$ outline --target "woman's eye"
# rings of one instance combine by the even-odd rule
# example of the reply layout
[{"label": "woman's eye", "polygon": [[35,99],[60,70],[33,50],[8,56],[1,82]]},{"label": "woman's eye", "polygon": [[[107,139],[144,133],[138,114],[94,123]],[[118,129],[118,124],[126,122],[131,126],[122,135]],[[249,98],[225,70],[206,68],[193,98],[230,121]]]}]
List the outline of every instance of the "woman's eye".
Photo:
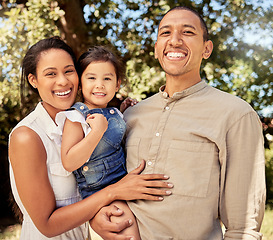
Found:
[{"label": "woman's eye", "polygon": [[53,72],[50,72],[46,73],[46,76],[53,76],[57,75]]},{"label": "woman's eye", "polygon": [[74,71],[72,68],[71,70],[68,70],[64,73],[73,73]]}]

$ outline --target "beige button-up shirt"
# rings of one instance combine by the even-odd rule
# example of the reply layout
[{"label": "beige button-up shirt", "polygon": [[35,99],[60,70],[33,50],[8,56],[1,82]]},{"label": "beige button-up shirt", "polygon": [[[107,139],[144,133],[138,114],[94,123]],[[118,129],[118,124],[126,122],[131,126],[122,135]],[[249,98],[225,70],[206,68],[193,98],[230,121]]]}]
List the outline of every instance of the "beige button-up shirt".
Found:
[{"label": "beige button-up shirt", "polygon": [[[130,207],[137,218],[142,240],[184,239],[191,240],[249,239],[261,239],[262,234],[258,232],[260,228],[264,212],[265,200],[265,173],[263,139],[261,123],[256,113],[247,103],[236,97],[218,90],[201,81],[197,84],[169,98],[162,87],[159,93],[126,110],[124,117],[127,124],[127,129],[126,147],[128,172],[137,167],[142,159],[146,159],[146,167],[143,173],[163,173],[170,176],[169,182],[174,183],[173,194],[164,198],[163,202],[145,201],[140,200],[129,202]],[[222,233],[221,220],[227,230]]]}]

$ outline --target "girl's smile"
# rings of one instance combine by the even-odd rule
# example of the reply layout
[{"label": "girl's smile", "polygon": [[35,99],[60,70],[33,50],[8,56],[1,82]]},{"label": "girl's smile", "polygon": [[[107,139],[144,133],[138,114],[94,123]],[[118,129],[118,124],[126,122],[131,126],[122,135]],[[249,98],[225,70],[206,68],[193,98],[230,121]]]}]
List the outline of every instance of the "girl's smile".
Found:
[{"label": "girl's smile", "polygon": [[90,109],[97,108],[105,108],[115,95],[119,88],[120,82],[117,78],[114,66],[111,62],[107,61],[108,62],[91,62],[84,71],[82,75],[81,81],[82,85],[82,91],[84,102]]}]

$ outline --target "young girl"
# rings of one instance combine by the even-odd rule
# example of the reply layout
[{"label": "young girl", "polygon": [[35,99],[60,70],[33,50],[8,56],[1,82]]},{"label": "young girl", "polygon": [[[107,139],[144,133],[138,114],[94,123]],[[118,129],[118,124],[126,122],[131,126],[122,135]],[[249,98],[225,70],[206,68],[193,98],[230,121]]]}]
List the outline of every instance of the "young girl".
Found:
[{"label": "young girl", "polygon": [[[119,110],[113,107],[107,107],[108,103],[112,100],[116,93],[119,89],[121,82],[125,77],[125,69],[119,59],[110,51],[106,47],[99,46],[90,49],[81,56],[78,61],[81,83],[81,87],[84,103],[78,102],[73,105],[70,110],[60,113],[55,120],[62,123],[66,117],[63,129],[62,143],[61,148],[61,155],[64,168],[68,171],[73,172],[76,177],[78,185],[82,198],[85,198],[104,188],[109,185],[118,181],[127,174],[125,158],[123,149],[121,145],[125,131],[125,123]],[[125,212],[124,217],[134,219],[133,215],[125,202],[119,201],[113,203]],[[134,224],[126,230],[126,234],[129,234],[137,239],[140,239],[136,222],[134,220]],[[128,99],[122,103],[121,110],[123,111],[130,105],[136,104],[133,99]]]},{"label": "young girl", "polygon": [[[139,174],[143,168],[143,166],[129,173],[121,180],[82,200],[78,193],[74,175],[66,171],[62,166],[60,148],[57,142],[57,127],[55,119],[57,113],[69,108],[74,102],[78,87],[78,77],[75,66],[76,62],[74,54],[70,47],[59,38],[54,37],[40,41],[29,49],[24,58],[22,65],[22,82],[27,81],[31,88],[38,93],[42,101],[38,103],[34,111],[24,118],[11,132],[9,142],[10,178],[13,195],[23,214],[22,230],[20,240],[43,240],[47,239],[62,240],[83,240],[90,239],[88,224],[85,223],[93,218],[98,211],[103,207],[118,199],[129,200],[137,199],[158,200],[165,195],[166,190],[157,189],[169,187],[165,181],[156,181],[166,179],[163,174]],[[112,207],[114,215],[118,214],[116,208]],[[128,219],[122,223],[129,226]],[[122,239],[130,239],[129,236]]]}]

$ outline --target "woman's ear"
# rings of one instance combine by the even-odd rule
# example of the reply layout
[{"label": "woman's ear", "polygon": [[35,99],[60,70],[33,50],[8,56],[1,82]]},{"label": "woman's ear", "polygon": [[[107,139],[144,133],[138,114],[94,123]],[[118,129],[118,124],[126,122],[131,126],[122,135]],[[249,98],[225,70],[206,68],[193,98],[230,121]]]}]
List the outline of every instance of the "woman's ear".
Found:
[{"label": "woman's ear", "polygon": [[117,81],[116,92],[118,92],[120,88],[121,82],[121,80],[119,78]]},{"label": "woman's ear", "polygon": [[206,41],[204,45],[205,45],[204,48],[203,57],[204,59],[208,59],[210,56],[213,50],[213,44],[211,40],[207,40],[209,41]]},{"label": "woman's ear", "polygon": [[28,80],[31,85],[33,88],[37,88],[37,82],[36,78],[33,74],[29,74],[28,76]]}]

